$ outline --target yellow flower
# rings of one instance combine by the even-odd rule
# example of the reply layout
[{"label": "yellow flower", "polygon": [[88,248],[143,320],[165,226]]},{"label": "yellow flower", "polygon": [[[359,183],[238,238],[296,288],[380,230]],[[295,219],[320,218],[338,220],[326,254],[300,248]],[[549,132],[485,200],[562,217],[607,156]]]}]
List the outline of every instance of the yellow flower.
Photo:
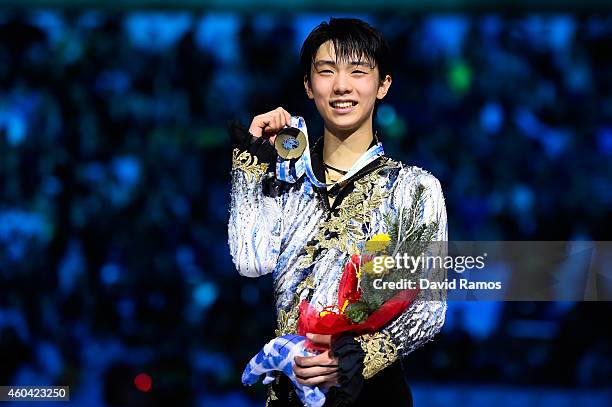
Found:
[{"label": "yellow flower", "polygon": [[379,242],[377,241],[384,242],[388,242],[392,239],[391,238],[387,233],[380,233],[375,235],[370,238],[370,241],[374,241]]},{"label": "yellow flower", "polygon": [[381,251],[385,250],[391,241],[391,237],[386,233],[380,233],[371,237],[366,243],[366,250],[372,252]]},{"label": "yellow flower", "polygon": [[394,267],[387,267],[386,258],[391,256],[379,255],[374,257],[371,261],[367,262],[363,267],[364,272],[370,276],[381,277],[389,272]]}]

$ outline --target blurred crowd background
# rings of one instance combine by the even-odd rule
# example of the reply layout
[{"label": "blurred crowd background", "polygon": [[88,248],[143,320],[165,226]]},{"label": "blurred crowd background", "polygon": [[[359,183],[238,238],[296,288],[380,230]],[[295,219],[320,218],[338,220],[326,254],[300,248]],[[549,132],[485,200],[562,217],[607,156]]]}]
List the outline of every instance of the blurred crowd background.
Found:
[{"label": "blurred crowd background", "polygon": [[[0,12],[0,385],[70,385],[72,404],[87,406],[138,406],[143,405],[263,406],[265,387],[243,388],[239,376],[248,359],[273,335],[275,320],[270,276],[256,280],[238,277],[228,253],[227,236],[231,147],[224,123],[234,117],[248,124],[252,116],[280,106],[306,118],[311,135],[321,134],[322,123],[303,90],[298,65],[299,47],[311,29],[331,16],[359,16],[382,30],[394,51],[394,81],[389,95],[376,110],[375,125],[389,156],[427,169],[440,179],[446,199],[450,240],[612,240],[612,13],[372,13],[289,13],[125,10],[121,11],[6,9]],[[612,399],[612,357],[609,303],[450,303],[444,332],[405,362],[417,406],[609,406]]]}]

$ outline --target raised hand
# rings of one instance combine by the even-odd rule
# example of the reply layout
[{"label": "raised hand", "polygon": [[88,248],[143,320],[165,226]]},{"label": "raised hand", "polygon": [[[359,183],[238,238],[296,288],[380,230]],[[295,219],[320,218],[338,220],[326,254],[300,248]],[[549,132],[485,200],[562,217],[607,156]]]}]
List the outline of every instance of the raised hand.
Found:
[{"label": "raised hand", "polygon": [[252,121],[249,130],[252,135],[256,137],[264,137],[269,139],[270,143],[273,144],[276,137],[276,133],[290,123],[291,114],[281,107],[278,107],[277,109],[255,116]]}]

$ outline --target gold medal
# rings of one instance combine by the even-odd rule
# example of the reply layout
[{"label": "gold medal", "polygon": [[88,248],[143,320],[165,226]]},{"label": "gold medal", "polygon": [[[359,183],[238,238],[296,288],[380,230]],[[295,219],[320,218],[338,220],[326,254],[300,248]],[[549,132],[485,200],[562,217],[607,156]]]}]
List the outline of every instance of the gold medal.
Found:
[{"label": "gold medal", "polygon": [[280,130],[277,134],[274,145],[279,156],[284,159],[295,159],[300,157],[304,153],[306,146],[306,137],[304,133],[298,129],[293,127],[287,127]]}]

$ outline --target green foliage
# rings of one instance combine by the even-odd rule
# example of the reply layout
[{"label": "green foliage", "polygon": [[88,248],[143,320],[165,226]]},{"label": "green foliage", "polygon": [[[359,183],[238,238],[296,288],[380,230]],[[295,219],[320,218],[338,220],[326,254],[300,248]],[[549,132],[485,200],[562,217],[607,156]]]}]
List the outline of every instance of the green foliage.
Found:
[{"label": "green foliage", "polygon": [[361,301],[356,302],[348,305],[345,311],[345,315],[349,318],[355,323],[360,323],[364,321],[369,316],[372,311],[369,306],[365,302]]}]

